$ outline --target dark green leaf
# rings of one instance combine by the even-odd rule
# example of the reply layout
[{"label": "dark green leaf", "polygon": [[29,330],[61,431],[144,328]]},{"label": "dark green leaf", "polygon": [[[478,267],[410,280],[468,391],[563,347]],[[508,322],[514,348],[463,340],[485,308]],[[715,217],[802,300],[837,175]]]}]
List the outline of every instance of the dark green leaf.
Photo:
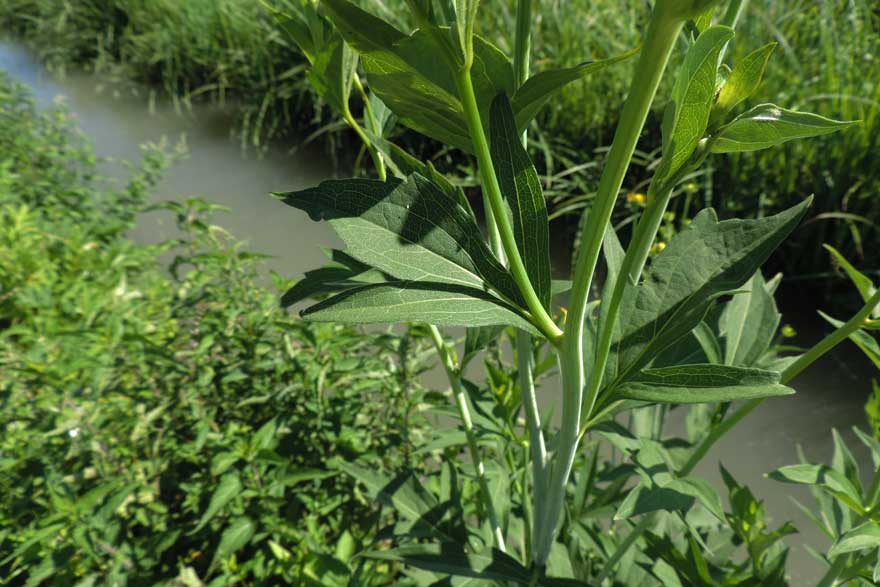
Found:
[{"label": "dark green leaf", "polygon": [[494,326],[491,327],[467,328],[466,333],[464,349],[464,354],[461,363],[463,367],[469,363],[474,357],[474,356],[485,348],[493,341],[497,338],[503,329],[502,327]]},{"label": "dark green leaf", "polygon": [[507,325],[516,327],[537,335],[538,331],[513,308],[497,298],[478,289],[431,282],[390,282],[386,284],[367,285],[348,290],[308,308],[301,313],[303,317],[313,321],[359,324],[418,322],[447,326],[486,326]]},{"label": "dark green leaf", "polygon": [[779,384],[779,374],[775,372],[719,365],[707,364],[703,365],[685,365],[644,370],[622,385],[617,391],[621,396],[631,399],[668,403],[702,403],[787,395],[794,393],[793,389]]},{"label": "dark green leaf", "polygon": [[687,334],[700,323],[713,303],[719,296],[736,290],[749,280],[773,251],[797,225],[805,213],[810,202],[809,200],[775,216],[752,220],[730,220],[718,222],[712,210],[704,210],[697,215],[689,227],[675,236],[667,248],[655,257],[640,286],[628,289],[623,298],[620,314],[627,318],[618,322],[612,348],[616,352],[615,364],[617,380],[622,381],[645,366],[663,350]]},{"label": "dark green leaf", "polygon": [[200,530],[234,498],[241,493],[243,486],[237,472],[232,472],[221,477],[220,481],[210,500],[209,505],[196,526],[190,533],[192,534],[196,533]]},{"label": "dark green leaf", "polygon": [[582,79],[592,73],[629,58],[637,53],[639,49],[634,49],[620,55],[600,61],[586,62],[573,67],[544,71],[538,73],[530,77],[516,92],[511,100],[516,122],[517,129],[521,132],[525,130],[543,106],[555,95],[570,83]]},{"label": "dark green leaf", "polygon": [[796,139],[814,137],[833,133],[855,124],[857,122],[837,121],[814,114],[787,110],[771,104],[761,104],[745,112],[720,129],[717,134],[711,141],[711,149],[713,153],[728,153],[752,151],[764,149]]},{"label": "dark green leaf", "polygon": [[695,477],[676,478],[664,485],[649,487],[643,484],[628,493],[615,514],[614,518],[619,520],[659,510],[668,511],[688,511],[697,500],[714,516],[723,522],[725,518],[720,498],[717,493],[707,481]]},{"label": "dark green leaf", "polygon": [[321,7],[348,43],[360,53],[378,50],[388,50],[407,36],[383,20],[365,11],[347,0],[321,0]]},{"label": "dark green leaf", "polygon": [[499,94],[492,105],[490,128],[492,159],[515,235],[517,247],[525,265],[529,279],[545,309],[549,309],[551,294],[551,280],[549,246],[549,226],[546,204],[538,175],[530,158],[523,146],[521,134],[517,130],[509,100],[505,94]]},{"label": "dark green leaf", "polygon": [[249,543],[256,530],[256,525],[250,518],[244,517],[234,519],[221,535],[220,541],[214,555],[211,566],[213,568],[222,561],[226,560],[233,554]]},{"label": "dark green leaf", "polygon": [[470,287],[481,290],[486,289],[486,281],[500,293],[512,301],[521,301],[518,289],[507,271],[491,253],[473,217],[424,177],[413,175],[403,181],[392,179],[387,182],[359,179],[325,181],[315,188],[280,195],[284,202],[307,212],[313,220],[328,220],[347,246],[349,253],[359,260],[402,280],[438,282]]},{"label": "dark green leaf", "polygon": [[348,102],[358,62],[357,54],[336,34],[325,46],[320,48],[316,54],[307,75],[309,82],[321,98],[333,107],[337,113],[345,113],[349,112]]}]

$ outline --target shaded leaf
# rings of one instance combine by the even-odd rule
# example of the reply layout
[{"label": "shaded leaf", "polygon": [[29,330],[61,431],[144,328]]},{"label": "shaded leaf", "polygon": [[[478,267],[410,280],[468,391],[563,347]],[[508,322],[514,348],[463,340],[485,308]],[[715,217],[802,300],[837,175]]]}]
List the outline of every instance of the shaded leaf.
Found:
[{"label": "shaded leaf", "polygon": [[197,533],[200,530],[216,515],[244,489],[237,471],[223,475],[221,478],[217,488],[212,495],[210,502],[195,528],[189,534]]},{"label": "shaded leaf", "polygon": [[719,121],[738,105],[753,95],[760,84],[768,61],[776,47],[776,43],[770,43],[750,53],[736,62],[730,75],[719,95],[712,113],[712,121]]},{"label": "shaded leaf", "polygon": [[466,553],[459,544],[443,543],[441,544],[429,544],[407,545],[384,551],[370,551],[363,555],[375,559],[395,561],[430,571],[452,575],[470,577],[498,581],[511,581],[521,584],[527,583],[531,577],[529,571],[513,558],[495,549],[488,549],[479,553]]},{"label": "shaded leaf", "polygon": [[248,544],[255,533],[256,529],[256,525],[250,518],[244,517],[234,519],[221,535],[220,541],[214,555],[211,566],[213,568],[222,561],[226,560],[233,554],[241,549]]},{"label": "shaded leaf", "polygon": [[514,232],[517,247],[525,265],[529,279],[545,309],[549,309],[551,294],[551,279],[549,245],[549,226],[546,205],[539,177],[531,160],[522,144],[521,134],[517,131],[510,103],[505,94],[499,94],[492,104],[490,130],[492,159]]}]

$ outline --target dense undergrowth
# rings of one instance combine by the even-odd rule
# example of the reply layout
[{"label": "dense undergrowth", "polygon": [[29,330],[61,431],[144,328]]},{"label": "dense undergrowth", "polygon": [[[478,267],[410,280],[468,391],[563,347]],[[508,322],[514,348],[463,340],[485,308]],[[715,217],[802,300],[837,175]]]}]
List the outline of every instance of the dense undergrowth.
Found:
[{"label": "dense undergrowth", "polygon": [[[188,585],[325,584],[339,565],[373,538],[378,522],[389,519],[355,489],[354,480],[334,469],[332,457],[363,462],[378,471],[395,469],[404,463],[425,428],[416,406],[426,398],[415,376],[422,368],[419,336],[398,337],[333,325],[309,325],[282,312],[277,293],[257,275],[259,257],[245,253],[218,227],[210,224],[211,206],[195,200],[163,205],[178,220],[180,238],[150,247],[126,239],[166,159],[153,149],[125,187],[108,190],[95,172],[96,160],[61,111],[38,112],[24,90],[0,74],[0,585]],[[362,572],[388,571],[372,564]]]},{"label": "dense undergrowth", "polygon": [[[825,267],[820,244],[827,241],[855,260],[868,259],[880,240],[880,214],[874,204],[880,192],[880,169],[869,160],[878,147],[878,114],[880,110],[880,13],[868,0],[825,0],[806,3],[795,0],[754,0],[749,7],[735,53],[740,56],[773,38],[782,57],[772,60],[760,96],[778,96],[790,105],[837,119],[861,119],[862,124],[851,132],[790,145],[772,153],[726,158],[686,183],[673,200],[671,224],[678,224],[701,206],[712,205],[723,215],[765,215],[785,208],[809,193],[817,195],[812,221],[785,250],[781,269],[807,276]],[[239,113],[239,133],[246,144],[263,144],[267,138],[283,136],[297,141],[312,133],[331,141],[331,150],[338,153],[340,144],[354,144],[325,108],[321,107],[305,80],[306,62],[258,2],[219,0],[141,2],[129,0],[8,0],[0,5],[0,27],[25,37],[45,61],[57,68],[74,65],[154,84],[168,94],[185,101],[199,98],[234,99]],[[572,86],[541,114],[532,133],[533,148],[543,173],[553,216],[577,215],[592,200],[604,146],[610,143],[612,128],[602,121],[616,119],[613,111],[621,102],[633,64],[632,60]],[[644,2],[586,2],[582,0],[550,0],[542,2],[534,37],[534,70],[617,55],[635,46],[648,12]],[[482,33],[506,49],[512,44],[513,3],[508,0],[488,10]],[[643,173],[635,172],[628,180],[627,191],[640,192],[658,158],[660,136],[649,135],[640,144]],[[371,10],[397,22],[405,20],[404,2],[370,2]],[[438,158],[454,166],[462,161],[445,153]],[[438,146],[430,143],[409,150],[434,151]],[[791,71],[796,72],[797,84],[791,84]],[[664,104],[658,100],[655,112],[661,112]],[[577,217],[566,225],[573,231]],[[625,206],[618,218],[627,218]]]}]

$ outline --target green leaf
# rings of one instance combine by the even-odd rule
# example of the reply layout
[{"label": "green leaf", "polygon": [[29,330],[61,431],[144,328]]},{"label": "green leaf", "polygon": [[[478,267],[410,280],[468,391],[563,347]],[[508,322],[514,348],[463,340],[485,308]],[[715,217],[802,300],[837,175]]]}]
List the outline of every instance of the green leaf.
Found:
[{"label": "green leaf", "polygon": [[704,31],[688,51],[673,90],[672,99],[667,106],[662,124],[663,144],[663,159],[652,183],[660,187],[684,166],[696,149],[706,130],[715,92],[720,53],[724,46],[733,38],[734,32],[729,27],[713,26]]},{"label": "green leaf", "polygon": [[387,280],[387,276],[341,251],[332,249],[331,254],[332,263],[320,268],[306,272],[301,280],[283,294],[281,301],[281,307],[288,307],[316,295],[339,292],[349,288],[370,283],[379,283]]},{"label": "green leaf", "polygon": [[722,522],[726,521],[720,497],[710,484],[705,480],[694,477],[677,478],[664,485],[648,487],[643,483],[627,494],[614,516],[616,520],[624,519],[660,510],[665,511],[688,511],[697,500],[714,516]]},{"label": "green leaf", "polygon": [[234,519],[231,523],[222,533],[217,549],[214,554],[210,567],[213,569],[222,561],[226,560],[233,554],[241,549],[248,544],[254,535],[256,530],[256,525],[250,518],[244,517]]},{"label": "green leaf", "polygon": [[334,24],[345,40],[354,48],[361,53],[377,50],[387,50],[407,36],[383,20],[358,7],[354,4],[345,0],[321,0],[321,8]]},{"label": "green leaf", "polygon": [[729,153],[755,151],[772,147],[795,139],[815,137],[836,132],[856,124],[855,122],[833,120],[815,114],[799,112],[784,109],[772,104],[761,104],[736,117],[732,122],[722,127],[711,140],[711,152],[716,153]]},{"label": "green leaf", "polygon": [[311,67],[307,73],[308,81],[318,94],[324,100],[339,113],[349,113],[348,102],[358,62],[358,55],[336,34],[329,42],[316,53]]},{"label": "green leaf", "polygon": [[582,63],[573,67],[542,71],[530,77],[516,92],[511,99],[512,107],[515,113],[516,127],[521,132],[525,130],[543,106],[567,85],[614,64],[626,60],[639,52],[638,48],[608,59]]},{"label": "green leaf", "polygon": [[720,92],[711,116],[713,122],[722,120],[738,105],[753,95],[757,90],[763,77],[768,61],[776,47],[776,43],[770,43],[748,54],[736,63],[727,81]]},{"label": "green leaf", "polygon": [[787,395],[795,393],[793,389],[779,384],[779,373],[769,371],[710,364],[686,365],[643,370],[616,390],[619,395],[631,399],[667,403],[704,403]]},{"label": "green leaf", "polygon": [[498,337],[502,330],[500,326],[489,327],[467,328],[465,337],[464,354],[461,362],[462,368],[470,362],[477,354],[488,346],[493,341]]},{"label": "green leaf", "polygon": [[513,308],[497,298],[478,289],[431,282],[401,282],[369,285],[350,289],[308,308],[302,312],[302,316],[312,321],[357,324],[420,322],[445,326],[485,326],[510,325],[537,335],[538,331]]},{"label": "green leaf", "polygon": [[748,284],[748,291],[736,294],[731,301],[726,304],[720,319],[720,332],[724,340],[724,364],[733,366],[750,367],[757,367],[760,360],[768,351],[776,335],[781,316],[760,272],[756,272]]},{"label": "green leaf", "polygon": [[850,530],[838,538],[828,552],[828,558],[833,559],[841,555],[867,549],[874,549],[880,547],[880,526],[875,522],[867,522]]},{"label": "green leaf", "polygon": [[545,309],[549,309],[551,294],[551,277],[549,247],[549,225],[546,204],[538,175],[530,158],[522,144],[522,138],[515,125],[513,111],[506,95],[500,93],[492,104],[490,130],[492,159],[507,209],[507,213],[511,219],[518,250],[524,262],[529,279]]},{"label": "green leaf", "polygon": [[840,268],[844,270],[852,282],[856,287],[864,301],[868,302],[872,296],[877,291],[871,279],[856,269],[839,251],[827,244],[822,245],[832,256]]},{"label": "green leaf", "polygon": [[718,222],[713,211],[705,210],[699,213],[688,227],[673,238],[665,249],[653,259],[652,265],[645,273],[643,284],[626,290],[621,305],[621,315],[628,318],[617,323],[612,349],[616,353],[608,363],[620,383],[645,366],[662,351],[689,333],[696,327],[719,296],[736,290],[749,280],[772,252],[799,223],[810,203],[810,199],[777,215],[753,220],[734,219]]},{"label": "green leaf", "polygon": [[401,280],[438,282],[486,290],[486,282],[509,299],[519,303],[521,298],[513,279],[490,251],[473,217],[428,180],[419,175],[412,175],[404,181],[393,179],[387,182],[359,179],[325,181],[315,188],[280,195],[286,204],[306,211],[314,221],[328,220],[345,244],[353,257]]},{"label": "green leaf", "polygon": [[770,478],[783,482],[817,486],[836,497],[854,511],[860,514],[864,513],[859,490],[841,473],[825,465],[800,464],[782,467],[768,474]]},{"label": "green leaf", "polygon": [[466,553],[460,545],[452,543],[442,543],[440,544],[429,544],[407,545],[389,550],[367,552],[363,555],[375,559],[400,562],[415,567],[439,573],[497,581],[510,581],[520,584],[527,584],[531,575],[528,570],[513,558],[495,549],[488,549],[478,553]]},{"label": "green leaf", "polygon": [[243,490],[243,486],[237,472],[232,472],[222,476],[220,481],[212,496],[208,506],[195,528],[189,534],[195,534],[202,528]]},{"label": "green leaf", "polygon": [[[863,330],[856,330],[849,335],[849,339],[858,346],[861,351],[871,360],[878,369],[880,369],[880,343],[872,336]],[[842,327],[845,323],[833,318],[819,310],[819,315],[836,328]]]}]

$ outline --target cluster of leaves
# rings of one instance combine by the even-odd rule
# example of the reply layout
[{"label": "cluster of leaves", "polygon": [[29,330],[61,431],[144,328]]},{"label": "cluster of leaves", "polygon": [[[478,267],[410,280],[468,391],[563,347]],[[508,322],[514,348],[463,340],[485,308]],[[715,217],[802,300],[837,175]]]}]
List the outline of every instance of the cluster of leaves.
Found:
[{"label": "cluster of leaves", "polygon": [[[64,112],[40,113],[22,88],[3,78],[0,86],[0,434],[0,583],[14,585],[246,585],[267,584],[328,585],[324,577],[372,539],[378,521],[395,519],[392,511],[378,512],[330,458],[360,459],[374,471],[394,470],[406,462],[427,433],[419,407],[428,399],[416,376],[425,366],[418,331],[399,336],[329,325],[309,325],[280,311],[275,290],[265,287],[256,256],[244,252],[208,220],[213,207],[198,201],[165,204],[180,228],[179,239],[145,247],[124,238],[162,166],[164,157],[153,151],[125,190],[103,192],[94,181],[94,156],[74,137]],[[363,563],[359,585],[386,584],[394,577],[387,564]]]}]

